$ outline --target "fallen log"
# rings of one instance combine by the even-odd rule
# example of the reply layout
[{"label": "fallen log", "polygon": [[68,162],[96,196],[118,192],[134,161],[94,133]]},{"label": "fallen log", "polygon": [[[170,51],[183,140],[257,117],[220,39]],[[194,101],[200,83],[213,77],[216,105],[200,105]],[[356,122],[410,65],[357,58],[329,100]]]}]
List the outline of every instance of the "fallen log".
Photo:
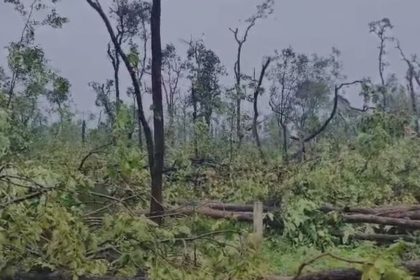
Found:
[{"label": "fallen log", "polygon": [[[349,239],[354,240],[369,241],[373,241],[381,243],[391,243],[395,242],[399,240],[403,240],[409,242],[416,242],[417,240],[416,238],[408,235],[404,235],[380,234],[369,234],[357,233],[349,236]],[[343,237],[343,234],[333,234],[338,237]]]},{"label": "fallen log", "polygon": [[[204,204],[208,207],[213,209],[226,211],[243,212],[252,212],[253,210],[254,205],[252,204],[247,204],[241,205],[243,204],[228,203],[224,203],[210,202],[212,203]],[[274,208],[276,207],[264,206],[263,210],[266,212],[274,211],[278,209]]]},{"label": "fallen log", "polygon": [[[338,269],[334,270],[324,271],[303,275],[296,277],[292,277],[272,276],[264,277],[263,280],[361,280],[362,276],[362,272],[360,270],[353,268],[347,269]],[[401,265],[413,276],[420,276],[420,261],[411,261],[405,262]]]},{"label": "fallen log", "polygon": [[265,277],[264,280],[360,280],[362,276],[362,272],[356,269],[343,269],[341,270],[334,270],[315,273],[304,275],[297,277],[281,277],[273,276]]},{"label": "fallen log", "polygon": [[[209,207],[201,207],[185,206],[175,209],[166,211],[163,216],[167,217],[186,216],[197,214],[208,217],[216,219],[229,219],[239,221],[249,222],[253,222],[253,212],[247,212],[225,211],[213,209]],[[148,216],[149,218],[153,218],[155,216]]]},{"label": "fallen log", "polygon": [[205,216],[217,219],[231,219],[239,221],[243,221],[252,222],[253,220],[253,213],[251,212],[242,212],[228,211],[216,210],[211,208],[205,207],[196,209],[191,209],[189,210],[193,213],[195,212],[204,216]]},{"label": "fallen log", "polygon": [[412,218],[417,217],[417,219],[420,219],[420,205],[400,206],[392,206],[373,208],[351,207],[345,207],[341,208],[326,204],[328,205],[321,206],[320,210],[325,213],[334,212],[338,212],[350,214],[369,214],[373,215],[391,217],[400,218],[404,217]]},{"label": "fallen log", "polygon": [[[74,279],[71,273],[67,272],[28,272],[26,273],[20,272],[12,276],[7,276],[1,275],[0,278],[2,280],[70,280]],[[113,276],[101,276],[103,277],[95,276],[83,276],[78,278],[81,280],[148,280],[148,276],[138,276],[130,278],[124,278]]]},{"label": "fallen log", "polygon": [[396,227],[415,229],[420,229],[420,221],[405,219],[392,218],[372,215],[362,214],[343,214],[342,216],[343,222],[348,223],[365,223],[385,225],[398,226]]}]

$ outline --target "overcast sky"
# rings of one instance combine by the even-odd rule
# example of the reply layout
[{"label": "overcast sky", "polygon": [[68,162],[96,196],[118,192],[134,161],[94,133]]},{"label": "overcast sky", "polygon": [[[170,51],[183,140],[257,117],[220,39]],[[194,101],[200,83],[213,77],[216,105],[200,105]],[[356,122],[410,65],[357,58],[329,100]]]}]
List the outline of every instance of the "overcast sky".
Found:
[{"label": "overcast sky", "polygon": [[[333,46],[341,50],[344,70],[349,80],[358,79],[367,76],[377,79],[377,41],[368,31],[368,22],[389,16],[395,27],[393,32],[400,40],[407,53],[420,53],[420,0],[276,0],[275,13],[268,19],[259,23],[251,33],[243,55],[245,70],[250,71],[255,67],[260,67],[263,56],[272,54],[274,50],[292,46],[299,52],[327,55]],[[85,0],[62,0],[59,11],[71,20],[62,30],[41,29],[38,33],[38,41],[44,48],[52,66],[71,81],[73,98],[79,112],[95,111],[95,96],[88,86],[89,81],[103,81],[111,76],[111,66],[106,58],[105,49],[108,38],[104,26],[97,14],[86,4]],[[234,62],[235,44],[228,27],[242,26],[240,20],[246,18],[253,13],[260,0],[162,0],[162,37],[163,43],[173,42],[176,46],[182,46],[181,40],[193,37],[205,39],[206,44],[220,56],[226,68],[231,69]],[[18,38],[23,25],[23,20],[12,8],[0,1],[0,46],[6,46],[9,42]],[[391,70],[401,75],[404,71],[404,64],[395,56],[390,55]],[[4,63],[5,50],[1,49],[0,62]]]}]

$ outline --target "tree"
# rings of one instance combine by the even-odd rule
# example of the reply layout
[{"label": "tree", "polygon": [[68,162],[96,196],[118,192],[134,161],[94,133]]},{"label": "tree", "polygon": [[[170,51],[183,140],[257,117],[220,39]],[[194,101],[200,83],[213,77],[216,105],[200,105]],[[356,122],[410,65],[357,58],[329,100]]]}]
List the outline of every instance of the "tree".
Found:
[{"label": "tree", "polygon": [[181,57],[176,54],[176,50],[174,44],[168,44],[164,50],[162,54],[163,58],[162,65],[163,77],[162,82],[165,95],[166,104],[168,113],[168,122],[167,135],[172,147],[175,142],[175,119],[177,107],[177,102],[179,98],[180,92],[180,80],[183,76],[186,69],[186,63],[182,61]]},{"label": "tree", "polygon": [[96,106],[103,107],[111,127],[114,125],[116,118],[117,111],[115,107],[117,102],[112,102],[111,99],[112,88],[114,84],[114,80],[108,80],[105,84],[101,84],[96,82],[92,82],[89,84],[90,86],[95,92],[97,96],[96,99]]},{"label": "tree", "polygon": [[420,86],[420,71],[416,71],[415,62],[416,64],[416,56],[414,56],[410,59],[406,56],[400,45],[399,41],[397,41],[397,49],[399,50],[402,60],[407,64],[407,68],[406,77],[409,94],[410,95],[412,112],[414,117],[414,123],[416,134],[420,136],[419,118],[419,114],[417,106],[418,101],[417,100],[417,95],[415,89],[414,81],[416,81],[418,86]]},{"label": "tree", "polygon": [[239,28],[228,28],[233,33],[237,46],[236,60],[234,65],[235,81],[235,88],[236,94],[235,98],[236,106],[236,133],[239,147],[243,137],[242,129],[241,116],[242,116],[241,107],[242,100],[244,100],[246,96],[244,95],[241,83],[244,77],[242,70],[242,57],[243,49],[244,45],[248,38],[249,33],[256,24],[258,20],[265,18],[273,12],[274,0],[264,0],[264,2],[257,6],[257,13],[253,15],[245,21],[247,25],[242,35],[240,35]]},{"label": "tree", "polygon": [[277,123],[281,131],[281,137],[283,141],[282,147],[283,159],[286,163],[288,160],[288,127],[292,119],[292,115],[295,95],[295,92],[303,71],[308,61],[307,57],[303,55],[297,55],[292,48],[287,48],[276,54],[276,64],[272,70],[271,69],[270,77],[272,84],[270,91],[270,106],[277,119]]},{"label": "tree", "polygon": [[388,18],[384,18],[377,21],[370,22],[369,25],[370,32],[377,36],[379,40],[379,44],[378,49],[379,49],[378,56],[378,68],[380,79],[380,84],[379,91],[382,96],[382,103],[381,107],[384,112],[387,107],[387,86],[385,74],[385,69],[388,64],[385,60],[386,50],[386,43],[395,40],[387,34],[393,27],[393,26]]},{"label": "tree", "polygon": [[[35,33],[37,28],[41,26],[49,26],[53,28],[60,28],[68,21],[66,17],[62,17],[58,14],[54,5],[50,5],[41,0],[33,0],[29,6],[18,0],[5,0],[6,3],[14,4],[16,12],[17,10],[25,20],[19,40],[10,44],[8,48],[9,52],[9,68],[11,72],[11,77],[7,84],[8,84],[8,91],[7,89],[8,98],[6,104],[8,108],[12,105],[13,98],[15,95],[15,90],[19,83],[26,80],[25,76],[33,74],[30,67],[32,62],[45,63],[44,54],[41,48],[35,45]],[[43,18],[36,18],[37,11]]]},{"label": "tree", "polygon": [[208,130],[210,130],[212,116],[215,110],[221,107],[221,90],[219,82],[220,77],[225,73],[224,69],[218,56],[211,50],[206,48],[202,41],[191,41],[189,44],[189,48],[187,53],[188,63],[189,78],[191,82],[191,92],[190,101],[193,108],[192,116],[194,127],[195,155],[198,156],[197,143],[197,136],[195,132],[198,121],[203,120],[206,125]]},{"label": "tree", "polygon": [[153,1],[151,16],[152,50],[152,77],[153,99],[153,107],[154,131],[153,135],[151,129],[148,123],[144,112],[141,91],[141,85],[139,81],[136,69],[136,65],[127,53],[122,49],[111,23],[98,0],[86,0],[89,5],[98,13],[105,25],[112,42],[123,62],[130,76],[133,89],[136,100],[138,111],[138,117],[143,129],[146,142],[148,157],[149,168],[151,176],[151,204],[150,202],[151,213],[156,216],[155,220],[160,223],[162,219],[161,214],[163,210],[162,199],[162,176],[164,151],[163,112],[162,107],[161,84],[161,57],[160,34],[160,12],[161,6],[159,0]]}]

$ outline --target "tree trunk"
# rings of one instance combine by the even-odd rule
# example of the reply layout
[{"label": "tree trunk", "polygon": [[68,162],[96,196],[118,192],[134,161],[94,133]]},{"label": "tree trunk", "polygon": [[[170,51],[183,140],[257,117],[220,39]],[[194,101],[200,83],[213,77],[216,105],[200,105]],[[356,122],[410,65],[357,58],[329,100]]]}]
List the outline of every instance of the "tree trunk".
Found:
[{"label": "tree trunk", "polygon": [[288,161],[288,149],[287,132],[287,127],[285,123],[280,122],[280,125],[282,129],[282,138],[283,142],[282,146],[283,160],[286,164]]},{"label": "tree trunk", "polygon": [[264,161],[265,157],[263,151],[261,147],[260,139],[259,137],[257,123],[259,114],[258,111],[258,97],[261,91],[261,87],[265,73],[271,61],[270,57],[266,62],[267,63],[263,64],[258,83],[256,87],[254,92],[253,107],[254,113],[252,131],[253,129],[253,133],[256,143],[258,149],[261,157]]},{"label": "tree trunk", "polygon": [[[162,215],[164,210],[163,207],[163,197],[162,192],[164,156],[164,121],[162,95],[162,81],[161,70],[162,62],[161,39],[160,28],[161,30],[161,0],[153,0],[153,3],[151,15],[151,32],[152,54],[152,86],[153,108],[154,134],[154,149],[153,158],[154,158],[151,175],[152,175],[151,198],[150,211],[152,215]],[[162,218],[160,217],[153,220],[158,223],[162,223]]]},{"label": "tree trunk", "polygon": [[413,73],[414,71],[415,70],[410,67],[407,74],[407,78],[410,95],[412,107],[412,109],[415,121],[415,130],[418,137],[420,134],[419,121],[418,117],[417,104],[417,100],[414,88],[414,84],[413,81],[415,73]]},{"label": "tree trunk", "polygon": [[[238,143],[238,147],[240,147],[242,142],[243,134],[242,136],[241,123],[241,98],[242,97],[238,96],[236,102],[236,126]],[[240,90],[238,90],[238,95],[240,95]]]},{"label": "tree trunk", "polygon": [[199,155],[198,148],[198,142],[196,128],[198,114],[197,110],[197,100],[195,92],[195,88],[193,84],[191,90],[191,95],[193,107],[193,112],[192,116],[193,122],[193,134],[194,150],[195,158],[198,158],[198,153]]},{"label": "tree trunk", "polygon": [[82,122],[82,143],[85,144],[86,140],[86,122],[84,119]]}]

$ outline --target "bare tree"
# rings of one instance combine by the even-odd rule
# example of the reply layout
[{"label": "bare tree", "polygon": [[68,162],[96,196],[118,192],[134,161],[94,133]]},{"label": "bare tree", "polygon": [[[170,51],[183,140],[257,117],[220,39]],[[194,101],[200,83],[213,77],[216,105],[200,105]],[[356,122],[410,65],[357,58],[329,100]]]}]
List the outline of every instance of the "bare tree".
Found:
[{"label": "bare tree", "polygon": [[236,94],[235,98],[236,102],[236,132],[238,140],[238,145],[240,146],[243,136],[241,119],[242,115],[241,108],[241,104],[245,97],[242,87],[242,81],[244,76],[242,72],[241,64],[242,60],[242,54],[244,45],[248,38],[249,33],[256,24],[258,20],[265,18],[273,12],[274,0],[265,0],[263,3],[257,6],[257,13],[246,20],[247,25],[242,35],[240,35],[239,28],[228,28],[233,34],[237,45],[237,49],[236,60],[234,65],[235,81],[235,88]]}]

